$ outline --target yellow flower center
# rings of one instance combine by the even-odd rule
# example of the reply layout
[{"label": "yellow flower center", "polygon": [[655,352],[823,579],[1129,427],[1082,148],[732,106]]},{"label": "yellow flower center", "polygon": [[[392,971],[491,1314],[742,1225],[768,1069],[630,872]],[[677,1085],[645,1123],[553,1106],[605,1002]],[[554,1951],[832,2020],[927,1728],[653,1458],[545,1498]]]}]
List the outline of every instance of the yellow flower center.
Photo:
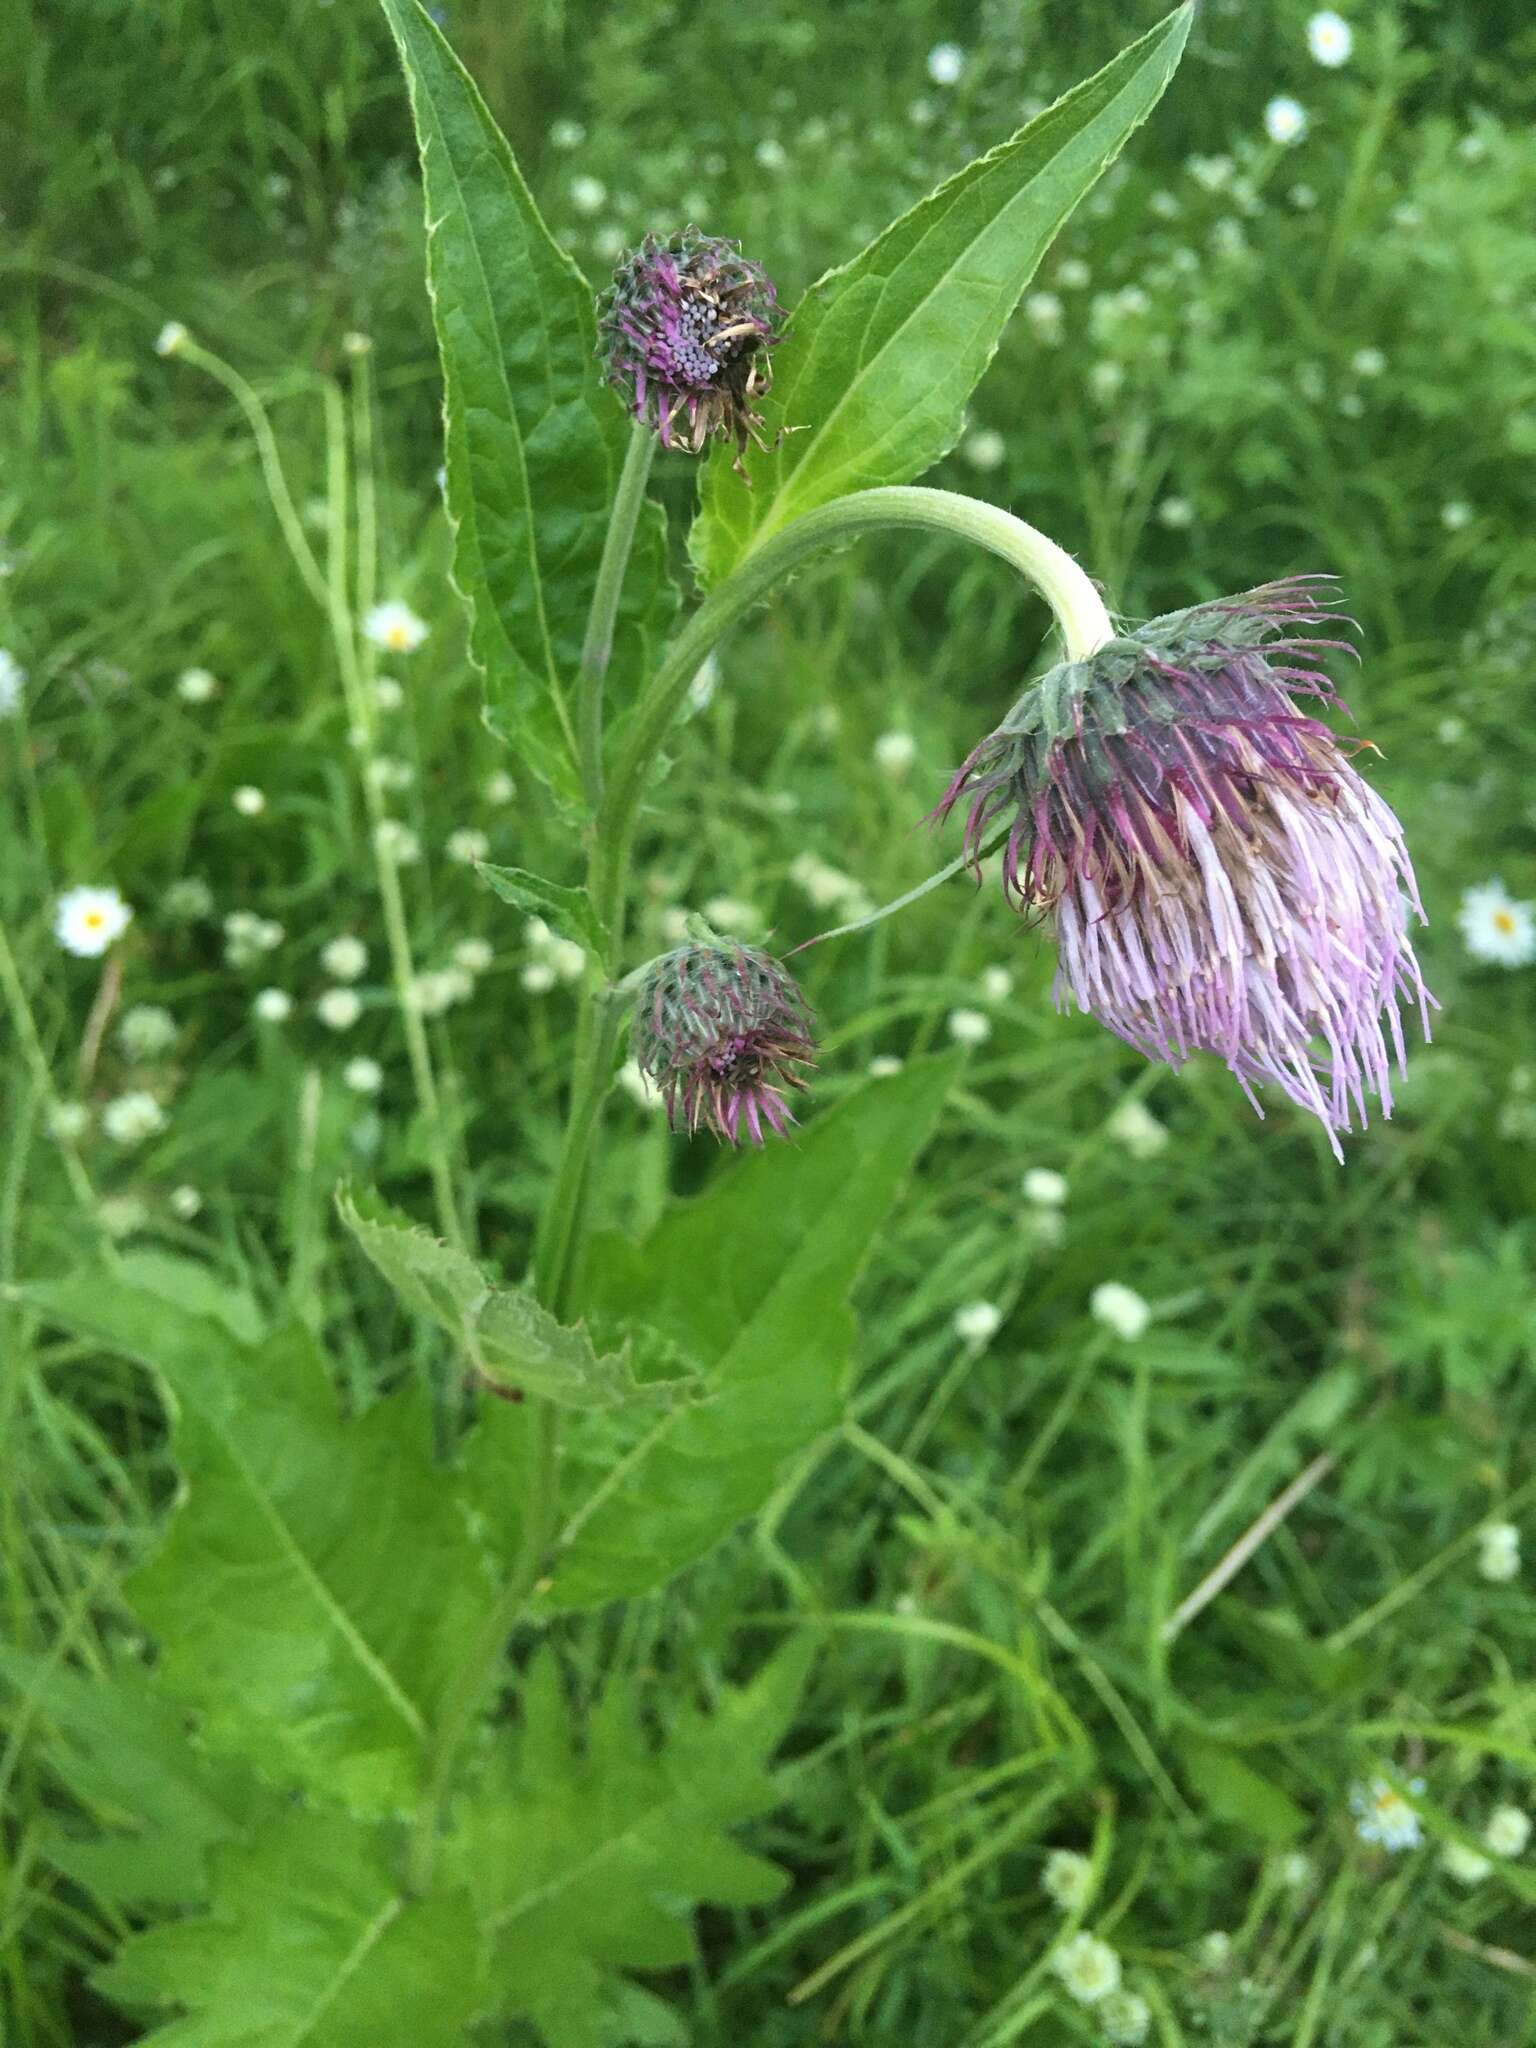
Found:
[{"label": "yellow flower center", "polygon": [[1515,929],[1515,921],[1512,915],[1506,910],[1500,909],[1493,912],[1492,921],[1495,929],[1504,935],[1512,934]]},{"label": "yellow flower center", "polygon": [[100,911],[92,910],[86,913],[84,921],[88,929],[99,930],[104,924],[104,916]]},{"label": "yellow flower center", "polygon": [[405,651],[409,636],[407,629],[403,624],[394,624],[388,631],[388,644],[392,651]]}]

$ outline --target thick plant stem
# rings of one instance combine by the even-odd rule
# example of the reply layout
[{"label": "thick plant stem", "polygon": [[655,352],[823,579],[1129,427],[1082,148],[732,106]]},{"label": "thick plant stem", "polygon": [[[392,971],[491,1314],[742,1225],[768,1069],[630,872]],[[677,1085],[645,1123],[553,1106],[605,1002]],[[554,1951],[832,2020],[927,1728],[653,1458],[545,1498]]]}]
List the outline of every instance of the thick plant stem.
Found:
[{"label": "thick plant stem", "polygon": [[605,677],[611,660],[617,615],[637,524],[643,505],[656,442],[654,433],[641,422],[634,423],[617,487],[593,595],[581,654],[578,705],[578,730],[583,784],[590,808],[595,812],[601,801],[603,784],[603,706]]}]

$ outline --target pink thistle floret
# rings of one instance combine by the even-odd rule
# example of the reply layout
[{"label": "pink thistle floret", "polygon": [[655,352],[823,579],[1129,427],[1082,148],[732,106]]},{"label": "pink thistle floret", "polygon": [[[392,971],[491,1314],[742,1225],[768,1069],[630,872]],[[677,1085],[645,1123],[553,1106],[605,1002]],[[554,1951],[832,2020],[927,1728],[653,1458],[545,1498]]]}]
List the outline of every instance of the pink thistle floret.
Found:
[{"label": "pink thistle floret", "polygon": [[1012,902],[1053,922],[1059,948],[1058,1007],[1070,999],[1148,1057],[1178,1068],[1193,1051],[1211,1051],[1227,1062],[1262,1115],[1255,1088],[1270,1082],[1323,1122],[1334,1150],[1374,1093],[1391,1114],[1390,1063],[1406,1059],[1400,1003],[1416,1006],[1426,1039],[1430,1003],[1408,933],[1409,915],[1424,916],[1398,819],[1349,761],[1330,727],[1296,709],[1299,694],[1339,704],[1317,658],[1348,643],[1298,631],[1339,620],[1329,579],[1296,577],[1153,621],[1086,659],[1054,668],[971,754],[941,799],[936,818],[965,805],[965,848],[974,861],[1001,831],[1003,888]]},{"label": "pink thistle floret", "polygon": [[711,437],[729,438],[736,444],[738,464],[750,441],[760,442],[763,423],[753,402],[768,390],[771,379],[769,351],[780,338],[781,315],[774,285],[760,266],[742,257],[738,243],[703,235],[691,227],[664,241],[651,234],[615,268],[613,285],[599,302],[599,352],[604,358],[608,382],[624,393],[635,419],[651,424],[664,447],[679,446],[697,454]]},{"label": "pink thistle floret", "polygon": [[702,1123],[733,1146],[746,1138],[761,1147],[768,1129],[782,1138],[794,1120],[784,1093],[809,1085],[800,1070],[815,1061],[810,1015],[797,986],[778,963],[763,953],[741,945],[696,943],[683,946],[655,961],[645,974],[637,1000],[632,1037],[633,1057],[663,1095],[670,1125],[695,1134]]}]

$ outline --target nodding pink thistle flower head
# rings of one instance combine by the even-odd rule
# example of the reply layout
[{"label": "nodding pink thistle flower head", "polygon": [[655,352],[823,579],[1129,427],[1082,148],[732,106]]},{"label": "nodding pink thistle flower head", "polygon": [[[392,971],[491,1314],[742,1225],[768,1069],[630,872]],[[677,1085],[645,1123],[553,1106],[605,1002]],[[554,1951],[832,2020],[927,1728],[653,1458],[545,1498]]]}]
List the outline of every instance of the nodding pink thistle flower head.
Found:
[{"label": "nodding pink thistle flower head", "polygon": [[697,454],[712,435],[734,440],[739,458],[751,440],[760,440],[762,422],[752,403],[770,387],[769,349],[778,341],[781,318],[774,285],[760,267],[742,257],[738,243],[702,235],[691,226],[664,241],[652,234],[617,266],[612,287],[599,302],[599,353],[605,358],[607,381],[625,394],[635,419],[651,423],[665,448],[678,445]]},{"label": "nodding pink thistle flower head", "polygon": [[1057,1005],[1071,999],[1148,1057],[1179,1067],[1192,1051],[1211,1051],[1227,1062],[1262,1115],[1254,1088],[1271,1082],[1324,1123],[1333,1149],[1374,1092],[1390,1115],[1389,1055],[1405,1060],[1399,1000],[1415,1003],[1427,1038],[1429,997],[1407,932],[1410,912],[1424,918],[1399,821],[1356,770],[1329,726],[1297,709],[1297,695],[1339,703],[1317,659],[1349,644],[1305,631],[1341,618],[1330,578],[1295,577],[1149,621],[1086,658],[1054,667],[968,757],[936,808],[939,820],[965,805],[965,849],[975,860],[1003,827],[1003,890],[1020,909],[1052,920],[1058,943]]},{"label": "nodding pink thistle flower head", "polygon": [[631,1048],[638,1064],[663,1094],[671,1127],[696,1132],[701,1122],[734,1146],[745,1136],[761,1146],[766,1128],[783,1137],[793,1120],[784,1092],[808,1086],[800,1070],[815,1060],[810,1015],[798,988],[779,964],[765,954],[737,943],[689,943],[653,962],[644,974],[635,1009]]}]

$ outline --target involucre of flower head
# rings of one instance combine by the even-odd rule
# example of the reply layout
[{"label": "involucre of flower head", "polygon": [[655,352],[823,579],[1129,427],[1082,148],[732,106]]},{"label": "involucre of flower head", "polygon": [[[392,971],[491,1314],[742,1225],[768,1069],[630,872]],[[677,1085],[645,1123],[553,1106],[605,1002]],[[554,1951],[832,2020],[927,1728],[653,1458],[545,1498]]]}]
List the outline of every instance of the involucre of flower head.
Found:
[{"label": "involucre of flower head", "polygon": [[724,1141],[738,1145],[744,1135],[761,1146],[766,1127],[782,1137],[793,1120],[784,1092],[808,1086],[801,1070],[815,1060],[810,1018],[799,989],[780,965],[764,953],[740,944],[695,942],[680,947],[654,961],[645,972],[636,1004],[631,1047],[637,1065],[663,1095],[671,1127],[685,1126],[691,1135],[703,1124]]},{"label": "involucre of flower head", "polygon": [[1271,1082],[1323,1122],[1334,1148],[1374,1092],[1390,1114],[1389,1059],[1405,1060],[1399,1000],[1416,1003],[1427,1038],[1429,1001],[1407,930],[1409,911],[1424,917],[1398,819],[1355,769],[1330,727],[1296,708],[1297,694],[1338,703],[1317,662],[1322,650],[1347,645],[1301,631],[1338,618],[1329,578],[1295,577],[1149,621],[1081,661],[1059,664],[1029,691],[961,766],[933,815],[965,806],[965,847],[974,861],[1001,830],[1004,893],[1022,909],[1051,921],[1059,944],[1058,1006],[1070,999],[1148,1057],[1178,1067],[1196,1050],[1221,1056],[1263,1114],[1254,1089]]},{"label": "involucre of flower head", "polygon": [[742,257],[738,243],[703,235],[691,227],[664,240],[652,234],[616,267],[612,288],[599,300],[599,352],[605,362],[607,381],[624,394],[635,419],[650,423],[665,448],[677,445],[697,453],[712,436],[732,440],[740,457],[751,440],[760,440],[762,422],[753,401],[767,391],[772,376],[768,351],[778,341],[781,315],[774,286],[760,266]]}]

